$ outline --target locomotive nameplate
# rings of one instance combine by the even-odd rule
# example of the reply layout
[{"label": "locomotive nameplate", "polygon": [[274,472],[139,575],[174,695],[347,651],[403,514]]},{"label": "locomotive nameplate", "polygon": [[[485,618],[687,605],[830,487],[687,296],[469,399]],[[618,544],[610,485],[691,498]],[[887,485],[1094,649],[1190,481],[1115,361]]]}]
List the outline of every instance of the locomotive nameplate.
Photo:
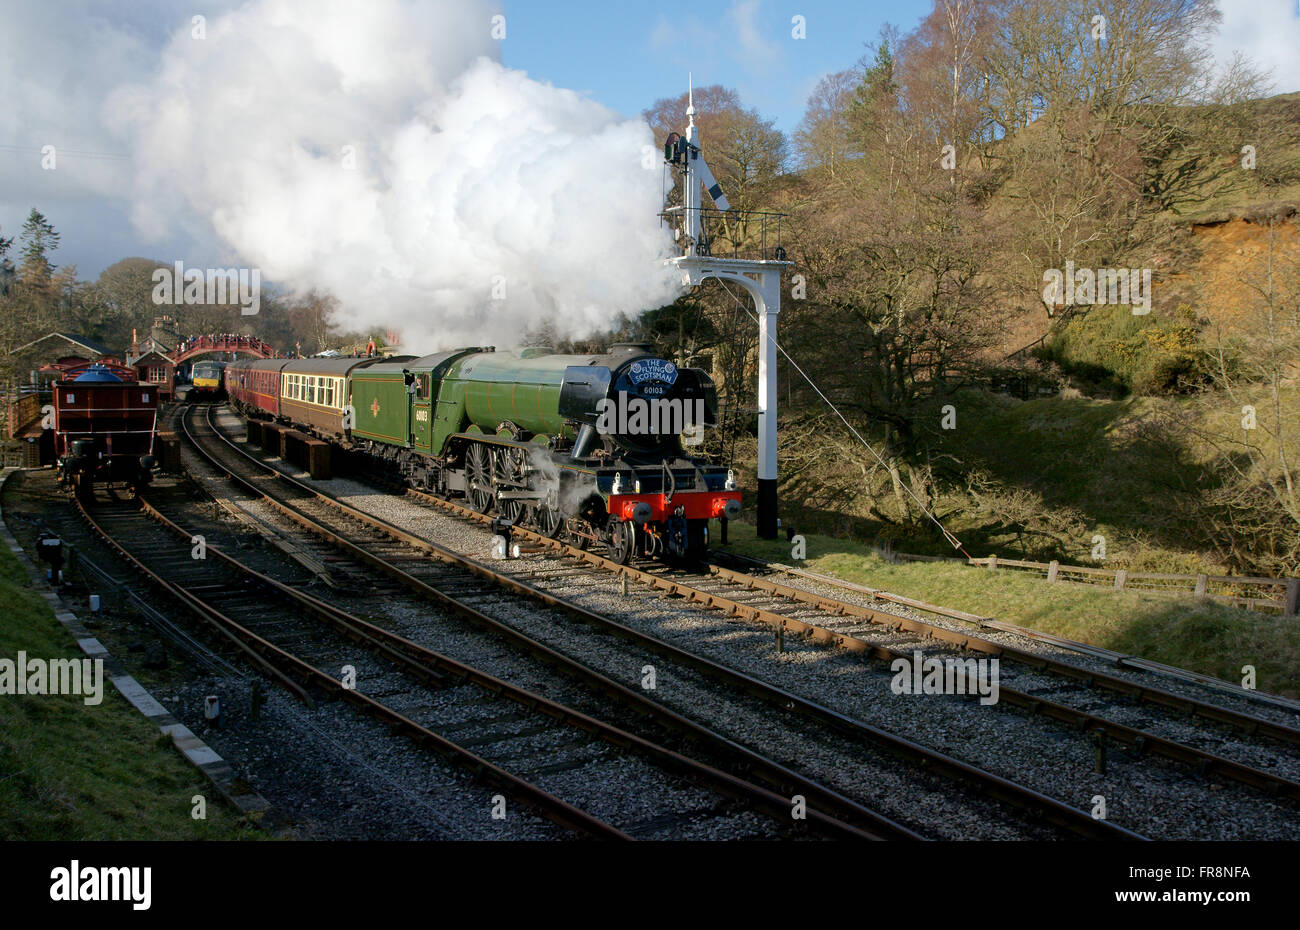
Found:
[{"label": "locomotive nameplate", "polygon": [[660,385],[665,387],[673,385],[678,377],[678,368],[673,362],[661,359],[652,358],[639,360],[630,366],[627,375],[632,384],[636,386],[641,393],[650,393],[642,390],[643,386]]}]

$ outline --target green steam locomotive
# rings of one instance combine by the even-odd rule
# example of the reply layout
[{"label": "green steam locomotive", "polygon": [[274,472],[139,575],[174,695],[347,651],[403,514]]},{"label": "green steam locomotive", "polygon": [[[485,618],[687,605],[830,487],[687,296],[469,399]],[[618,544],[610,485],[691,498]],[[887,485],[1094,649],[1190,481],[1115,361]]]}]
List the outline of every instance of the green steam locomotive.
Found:
[{"label": "green steam locomotive", "polygon": [[624,563],[634,556],[691,558],[701,556],[708,545],[710,519],[735,519],[742,505],[733,470],[687,454],[683,444],[701,439],[703,428],[717,424],[716,388],[704,370],[680,367],[637,344],[618,344],[602,355],[559,355],[541,348],[501,354],[491,349],[465,348],[417,358],[279,359],[231,363],[225,373],[230,400],[243,415],[287,422],[367,457],[415,487],[445,496],[465,498],[474,509],[582,545],[605,544],[612,559]]}]

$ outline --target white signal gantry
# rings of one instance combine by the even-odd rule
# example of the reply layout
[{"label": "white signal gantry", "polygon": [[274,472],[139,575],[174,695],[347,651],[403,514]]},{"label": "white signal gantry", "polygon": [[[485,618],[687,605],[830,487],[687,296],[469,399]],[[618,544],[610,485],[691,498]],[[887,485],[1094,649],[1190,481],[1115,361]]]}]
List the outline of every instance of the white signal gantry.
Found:
[{"label": "white signal gantry", "polygon": [[[777,317],[780,311],[781,273],[793,264],[787,261],[779,239],[781,215],[751,211],[733,211],[702,154],[698,127],[694,123],[693,83],[688,92],[687,125],[684,136],[671,132],[664,146],[665,163],[682,175],[682,205],[665,208],[662,217],[671,223],[682,254],[667,261],[681,272],[682,287],[695,287],[708,278],[735,281],[753,298],[759,327],[758,444],[758,532],[761,538],[775,538],[777,534]],[[740,256],[738,247],[731,258],[712,255],[712,242],[706,222],[707,210],[702,204],[705,191],[719,210],[715,218],[725,226],[728,219],[744,228],[756,217],[761,225],[761,245],[757,258]],[[775,247],[768,249],[767,225],[771,219],[777,223]]]}]

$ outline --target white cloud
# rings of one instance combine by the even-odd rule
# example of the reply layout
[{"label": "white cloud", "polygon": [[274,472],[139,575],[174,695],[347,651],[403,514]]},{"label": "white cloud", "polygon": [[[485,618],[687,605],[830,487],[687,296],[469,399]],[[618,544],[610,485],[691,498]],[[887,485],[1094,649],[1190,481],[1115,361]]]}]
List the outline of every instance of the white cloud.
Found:
[{"label": "white cloud", "polygon": [[768,65],[781,57],[781,50],[776,44],[765,37],[756,20],[759,12],[760,0],[738,0],[728,9],[727,18],[735,30],[735,39],[742,54],[741,60],[747,63],[751,69]]},{"label": "white cloud", "polygon": [[[254,0],[227,14],[210,17],[203,41],[182,28],[164,49],[155,74],[111,92],[103,112],[133,153],[133,216],[140,229],[160,238],[205,225],[245,263],[260,268],[264,278],[300,289],[323,288],[341,298],[345,326],[398,328],[407,344],[426,350],[466,342],[516,343],[525,330],[551,318],[563,334],[583,335],[628,313],[669,302],[678,289],[659,261],[671,251],[671,239],[659,224],[660,172],[649,127],[641,120],[626,120],[593,100],[535,81],[498,63],[486,4],[470,0]],[[354,146],[355,167],[346,165],[344,146]]]},{"label": "white cloud", "polygon": [[[431,351],[454,342],[514,344],[525,330],[550,318],[563,335],[579,335],[677,296],[678,286],[659,261],[673,246],[656,216],[661,206],[660,167],[649,128],[572,91],[558,89],[501,66],[485,0],[208,0],[205,37],[192,36],[191,11],[166,0],[15,0],[0,31],[0,221],[12,236],[34,203],[66,234],[56,260],[102,265],[130,253],[199,266],[240,264],[260,267],[264,279],[299,290],[322,288],[340,297],[347,326],[398,328],[410,346]],[[59,146],[57,170],[40,169],[41,145]],[[343,167],[343,146],[355,146],[355,169]]]},{"label": "white cloud", "polygon": [[1221,64],[1230,60],[1233,52],[1239,50],[1250,56],[1258,66],[1271,69],[1275,93],[1300,92],[1300,11],[1297,0],[1221,0],[1220,7],[1224,17],[1214,46],[1217,59]]}]

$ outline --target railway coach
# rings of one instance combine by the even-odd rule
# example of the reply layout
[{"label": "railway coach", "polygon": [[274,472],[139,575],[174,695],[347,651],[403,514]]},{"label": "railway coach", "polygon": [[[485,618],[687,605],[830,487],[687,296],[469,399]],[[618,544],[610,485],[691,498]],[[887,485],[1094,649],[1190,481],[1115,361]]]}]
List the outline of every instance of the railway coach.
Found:
[{"label": "railway coach", "polygon": [[[348,377],[354,370],[379,363],[382,359],[368,358],[341,358],[273,359],[230,363],[226,370],[226,389],[236,409],[247,417],[273,419],[296,426],[311,434],[348,446],[346,415],[350,393]],[[401,356],[401,360],[410,360],[413,356]]]},{"label": "railway coach", "polygon": [[191,377],[192,388],[191,395],[192,399],[201,399],[210,400],[219,399],[223,391],[224,371],[228,363],[219,361],[205,360],[194,363],[192,368]]},{"label": "railway coach", "polygon": [[266,359],[268,360],[234,362],[227,365],[224,375],[227,395],[236,408],[250,416],[278,417],[280,412],[280,387],[281,371],[291,361],[287,359]]}]

